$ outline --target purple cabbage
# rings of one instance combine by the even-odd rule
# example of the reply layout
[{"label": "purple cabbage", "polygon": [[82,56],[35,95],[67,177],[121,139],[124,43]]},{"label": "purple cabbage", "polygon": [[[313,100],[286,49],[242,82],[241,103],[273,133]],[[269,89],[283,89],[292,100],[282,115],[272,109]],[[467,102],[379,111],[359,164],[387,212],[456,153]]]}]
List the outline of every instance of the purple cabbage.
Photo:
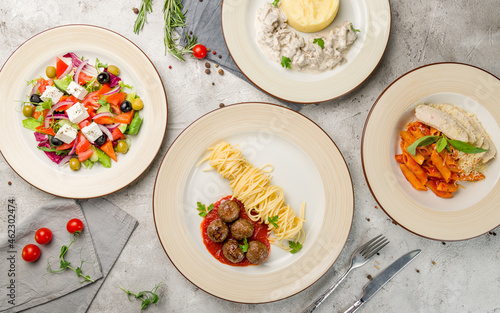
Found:
[{"label": "purple cabbage", "polygon": [[[72,63],[74,67],[78,67],[83,61],[75,54],[72,52],[68,52],[70,53],[66,53],[63,57],[70,58],[72,58]],[[96,76],[97,75],[97,71],[94,66],[90,65],[91,64],[86,64],[82,69],[82,71],[88,75],[92,76]]]},{"label": "purple cabbage", "polygon": [[45,142],[49,140],[48,135],[36,132],[34,133],[36,141],[41,142]]},{"label": "purple cabbage", "polygon": [[[45,154],[54,162],[58,164],[62,161],[61,160],[66,156],[62,155],[58,155],[54,152],[50,152],[44,151]],[[44,141],[46,142],[41,142],[37,145],[40,147],[42,147],[51,148],[49,143],[47,142],[49,141]]]},{"label": "purple cabbage", "polygon": [[110,73],[107,69],[106,67],[104,70],[104,72],[107,72],[110,76],[110,87],[113,87],[119,85],[119,82],[121,79],[113,74]]}]

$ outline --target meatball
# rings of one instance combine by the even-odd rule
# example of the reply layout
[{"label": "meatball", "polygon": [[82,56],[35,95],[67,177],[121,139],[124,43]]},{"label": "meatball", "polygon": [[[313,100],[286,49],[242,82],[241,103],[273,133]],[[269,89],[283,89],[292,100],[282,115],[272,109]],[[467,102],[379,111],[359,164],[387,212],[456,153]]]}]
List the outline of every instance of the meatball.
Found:
[{"label": "meatball", "polygon": [[222,242],[227,238],[229,233],[229,228],[222,220],[218,219],[213,221],[212,221],[207,228],[207,234],[209,238],[213,241],[218,243]]},{"label": "meatball", "polygon": [[230,200],[224,202],[219,206],[218,210],[218,214],[221,220],[227,223],[233,222],[234,221],[239,218],[240,211],[240,207],[238,203],[234,201]]},{"label": "meatball", "polygon": [[223,245],[222,250],[223,254],[230,262],[234,263],[238,263],[242,261],[245,257],[245,255],[242,251],[237,241],[233,239],[230,239]]},{"label": "meatball", "polygon": [[238,219],[237,221],[233,223],[230,227],[232,236],[237,240],[243,240],[244,238],[248,238],[253,234],[254,228],[253,224],[248,220],[244,219]]},{"label": "meatball", "polygon": [[251,241],[248,245],[248,249],[246,253],[246,257],[248,261],[254,264],[260,264],[266,261],[268,257],[269,254],[268,249],[266,245],[259,241]]}]

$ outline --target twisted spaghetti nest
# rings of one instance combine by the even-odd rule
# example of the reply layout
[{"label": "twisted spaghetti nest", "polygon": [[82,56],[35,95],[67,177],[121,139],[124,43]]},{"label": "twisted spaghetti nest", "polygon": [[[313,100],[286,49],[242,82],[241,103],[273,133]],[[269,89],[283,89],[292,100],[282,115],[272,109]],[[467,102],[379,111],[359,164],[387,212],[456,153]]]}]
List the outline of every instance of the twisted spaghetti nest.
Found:
[{"label": "twisted spaghetti nest", "polygon": [[[270,181],[272,176],[268,173],[274,168],[269,163],[260,168],[254,167],[242,154],[240,149],[232,146],[226,142],[221,142],[210,148],[211,154],[201,161],[200,163],[208,161],[211,166],[216,169],[223,178],[228,179],[233,192],[233,196],[243,203],[250,218],[254,221],[258,221],[267,224],[269,233],[274,232],[275,238],[271,237],[270,241],[274,244],[288,251],[290,249],[282,244],[283,240],[298,242],[302,244],[305,239],[305,232],[303,228],[304,218],[305,203],[302,203],[300,217],[297,217],[294,211],[289,205],[285,204],[284,193],[282,187],[271,185]],[[278,215],[277,228],[269,222],[268,218],[272,218]]]}]

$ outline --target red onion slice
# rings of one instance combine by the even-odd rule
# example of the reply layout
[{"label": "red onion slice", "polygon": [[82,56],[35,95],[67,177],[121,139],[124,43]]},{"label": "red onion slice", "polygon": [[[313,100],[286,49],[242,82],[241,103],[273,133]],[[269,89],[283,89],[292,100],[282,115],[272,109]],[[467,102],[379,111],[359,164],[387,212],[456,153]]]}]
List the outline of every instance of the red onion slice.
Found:
[{"label": "red onion slice", "polygon": [[104,126],[100,124],[97,124],[98,126],[104,134],[106,134],[107,137],[112,141],[113,141],[113,137],[111,132]]},{"label": "red onion slice", "polygon": [[117,127],[121,125],[121,123],[115,123],[117,124],[112,124],[108,126],[106,126],[109,130],[113,130],[117,128]]},{"label": "red onion slice", "polygon": [[97,119],[97,118],[106,116],[113,117],[114,115],[108,112],[104,112],[102,113],[97,114],[91,119]]},{"label": "red onion slice", "polygon": [[52,106],[51,111],[52,112],[57,111],[57,109],[65,105],[69,104],[73,104],[75,103],[74,101],[67,100],[59,102]]},{"label": "red onion slice", "polygon": [[118,86],[108,92],[103,94],[104,95],[109,95],[119,92],[121,88],[121,86]]},{"label": "red onion slice", "polygon": [[40,85],[38,82],[37,84],[35,84],[31,91],[30,96],[37,93],[38,91],[38,89]]},{"label": "red onion slice", "polygon": [[88,60],[85,60],[80,63],[75,72],[73,80],[77,83],[79,84],[79,75],[83,68],[88,62]]},{"label": "red onion slice", "polygon": [[69,161],[72,157],[76,149],[76,148],[78,141],[78,135],[75,139],[74,144],[71,150],[66,157],[65,157],[60,161],[59,166],[63,166],[65,164],[69,162]]}]

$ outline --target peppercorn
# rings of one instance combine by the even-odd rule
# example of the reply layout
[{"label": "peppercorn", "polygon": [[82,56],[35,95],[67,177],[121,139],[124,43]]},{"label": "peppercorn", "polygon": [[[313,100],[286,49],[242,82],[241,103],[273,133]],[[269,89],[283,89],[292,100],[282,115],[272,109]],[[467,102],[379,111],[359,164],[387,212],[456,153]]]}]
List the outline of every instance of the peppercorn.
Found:
[{"label": "peppercorn", "polygon": [[210,69],[206,69],[205,72],[206,74],[210,74],[211,73]]},{"label": "peppercorn", "polygon": [[135,14],[138,14],[139,13],[139,9],[135,7],[132,8],[132,9]]},{"label": "peppercorn", "polygon": [[210,63],[206,62],[205,65],[206,68],[210,68]]},{"label": "peppercorn", "polygon": [[225,74],[224,73],[223,69],[219,69],[218,73],[221,75]]}]

